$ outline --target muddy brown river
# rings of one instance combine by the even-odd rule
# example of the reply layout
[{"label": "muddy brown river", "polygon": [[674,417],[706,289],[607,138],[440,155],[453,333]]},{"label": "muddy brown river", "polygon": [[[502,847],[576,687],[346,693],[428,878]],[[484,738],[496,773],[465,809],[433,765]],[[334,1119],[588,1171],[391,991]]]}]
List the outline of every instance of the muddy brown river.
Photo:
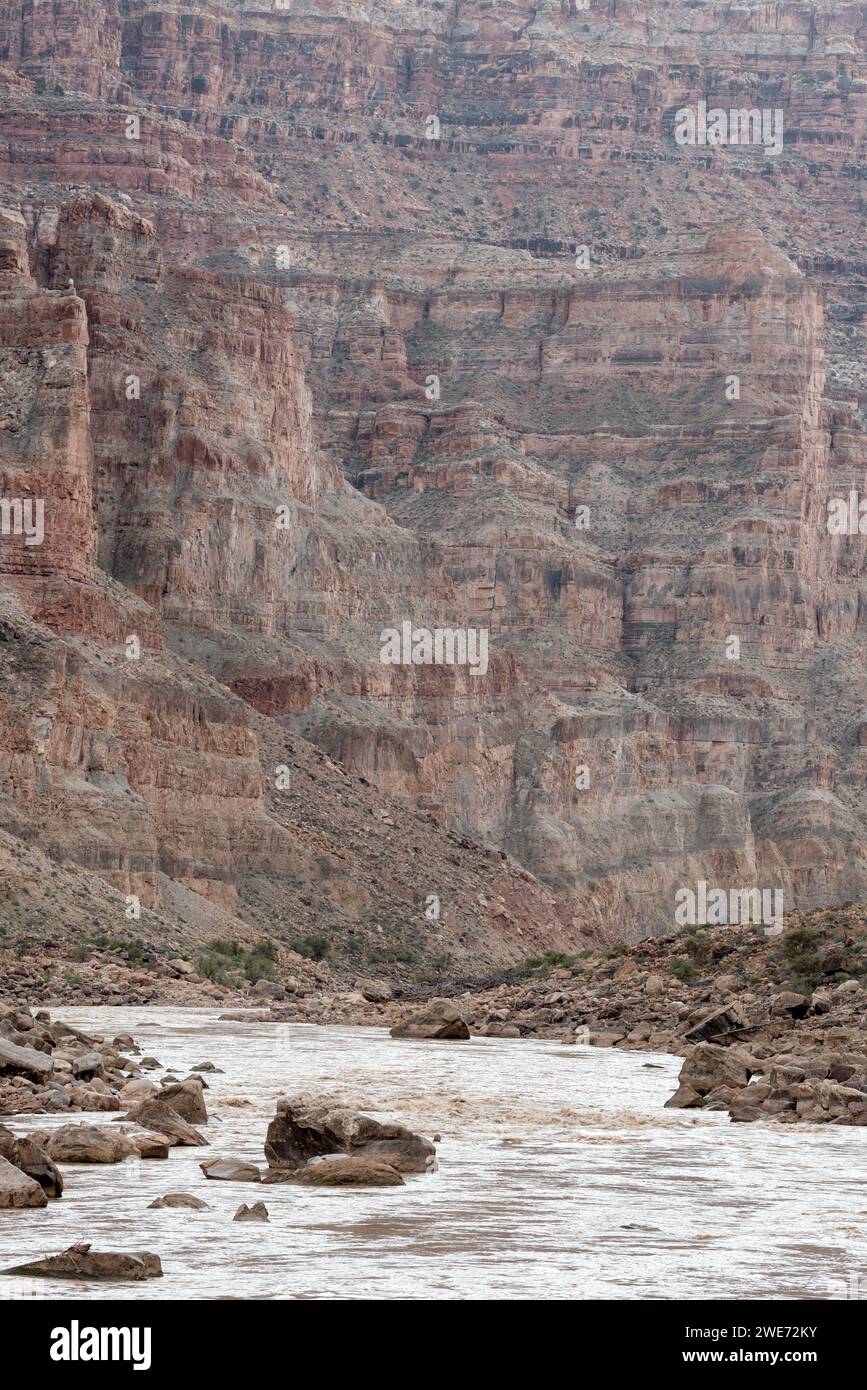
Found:
[{"label": "muddy brown river", "polygon": [[[836,1299],[867,1297],[867,1135],[863,1129],[731,1124],[726,1114],[663,1110],[681,1065],[675,1057],[549,1043],[477,1038],[465,1043],[398,1041],[376,1028],[217,1022],[217,1010],[64,1006],[55,1015],[108,1039],[125,1031],[178,1077],[207,1059],[224,1071],[207,1075],[210,1149],[174,1148],[167,1161],[130,1159],[119,1165],[64,1165],[65,1195],[40,1212],[0,1211],[0,1263],[4,1267],[89,1239],[96,1249],[151,1250],[161,1256],[164,1278],[133,1286],[0,1278],[0,1298],[275,1299],[491,1300]],[[226,1153],[263,1164],[266,1127],[281,1094],[304,1089],[335,1096],[380,1118],[396,1118],[427,1136],[440,1133],[438,1173],[407,1177],[406,1188],[331,1191],[207,1181],[197,1165],[203,1158]],[[3,1121],[21,1135],[85,1118],[110,1124],[112,1115],[20,1117]],[[171,1191],[188,1191],[210,1202],[210,1211],[147,1208],[152,1199]],[[232,1222],[237,1205],[262,1198],[270,1211],[269,1225]]]}]

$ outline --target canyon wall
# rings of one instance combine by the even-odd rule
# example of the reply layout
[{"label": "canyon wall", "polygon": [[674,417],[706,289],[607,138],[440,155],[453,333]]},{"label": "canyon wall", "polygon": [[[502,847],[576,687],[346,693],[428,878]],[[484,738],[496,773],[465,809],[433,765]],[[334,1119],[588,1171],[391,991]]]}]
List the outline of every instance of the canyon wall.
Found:
[{"label": "canyon wall", "polygon": [[[123,903],[133,893],[167,930],[325,931],[340,951],[488,960],[667,929],[682,886],[783,886],[789,905],[811,908],[867,893],[864,536],[828,532],[828,502],[863,487],[866,5],[633,3],[338,3],[150,5],[124,0],[0,3],[0,496],[44,501],[45,538],[0,537],[4,686],[0,722],[0,826],[23,845],[105,881]],[[677,112],[700,104],[780,114],[781,146],[677,143]],[[382,633],[403,626],[485,632],[487,667],[382,662]]]}]

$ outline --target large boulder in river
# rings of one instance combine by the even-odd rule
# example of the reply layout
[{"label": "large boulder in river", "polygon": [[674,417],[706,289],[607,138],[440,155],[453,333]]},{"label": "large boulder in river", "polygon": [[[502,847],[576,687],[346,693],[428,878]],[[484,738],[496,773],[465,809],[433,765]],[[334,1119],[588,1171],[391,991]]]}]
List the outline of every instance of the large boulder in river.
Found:
[{"label": "large boulder in river", "polygon": [[60,1171],[40,1143],[31,1138],[18,1138],[7,1128],[0,1125],[0,1155],[27,1176],[37,1181],[43,1189],[47,1198],[55,1199],[61,1197],[63,1190],[63,1181]]},{"label": "large boulder in river", "polygon": [[143,1102],[129,1110],[124,1119],[135,1123],[142,1128],[175,1139],[179,1144],[187,1146],[208,1146],[209,1141],[202,1136],[196,1129],[180,1116],[173,1106],[159,1097]]},{"label": "large boulder in river", "polygon": [[407,1038],[437,1040],[453,1039],[458,1040],[470,1039],[470,1031],[465,1019],[451,1001],[444,999],[433,999],[406,1019],[390,1028],[390,1035],[395,1038]]},{"label": "large boulder in river", "polygon": [[739,1047],[725,1047],[707,1042],[700,1042],[687,1054],[679,1075],[679,1082],[703,1096],[720,1085],[738,1089],[747,1086],[751,1072],[751,1058]]},{"label": "large boulder in river", "polygon": [[193,1125],[207,1123],[208,1116],[204,1099],[204,1084],[200,1078],[188,1078],[178,1083],[163,1085],[158,1097],[160,1103],[167,1102],[182,1119]]},{"label": "large boulder in river", "polygon": [[4,1274],[97,1280],[139,1281],[163,1275],[159,1255],[146,1252],[125,1253],[121,1252],[92,1252],[87,1244],[72,1247],[62,1253],[0,1271]]},{"label": "large boulder in river", "polygon": [[436,1150],[432,1143],[399,1124],[383,1122],[326,1098],[303,1094],[285,1098],[278,1102],[276,1114],[266,1134],[265,1153],[270,1168],[292,1170],[302,1168],[310,1158],[342,1153],[351,1156],[362,1156],[386,1163],[402,1172],[425,1172],[436,1168]]},{"label": "large boulder in river", "polygon": [[62,1126],[49,1134],[35,1136],[52,1160],[62,1163],[117,1163],[131,1156],[139,1156],[134,1144],[122,1133],[83,1123]]},{"label": "large boulder in river", "polygon": [[0,1209],[45,1207],[49,1199],[40,1184],[4,1158],[0,1156]]}]

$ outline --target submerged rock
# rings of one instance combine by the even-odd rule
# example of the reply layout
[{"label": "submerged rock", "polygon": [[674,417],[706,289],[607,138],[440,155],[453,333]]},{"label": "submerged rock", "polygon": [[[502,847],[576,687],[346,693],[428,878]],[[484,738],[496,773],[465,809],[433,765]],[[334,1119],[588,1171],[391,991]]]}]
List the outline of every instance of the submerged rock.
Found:
[{"label": "submerged rock", "polygon": [[232,1010],[219,1015],[219,1021],[246,1022],[273,1022],[274,1019],[270,1011],[242,1010]]},{"label": "submerged rock", "polygon": [[104,1280],[138,1281],[163,1275],[159,1255],[148,1252],[125,1253],[121,1252],[93,1252],[85,1244],[52,1256],[0,1271],[4,1274]]},{"label": "submerged rock", "polygon": [[383,1187],[406,1186],[405,1182],[399,1171],[390,1164],[363,1157],[326,1158],[313,1162],[290,1176],[289,1180],[307,1186],[327,1187],[348,1186]]},{"label": "submerged rock", "polygon": [[198,1165],[207,1179],[241,1182],[261,1182],[261,1171],[255,1165],[240,1159],[229,1157],[223,1157],[206,1160]]},{"label": "submerged rock", "polygon": [[175,1208],[187,1208],[197,1210],[211,1210],[209,1204],[200,1198],[186,1193],[169,1193],[155,1200],[148,1205],[148,1209]]}]

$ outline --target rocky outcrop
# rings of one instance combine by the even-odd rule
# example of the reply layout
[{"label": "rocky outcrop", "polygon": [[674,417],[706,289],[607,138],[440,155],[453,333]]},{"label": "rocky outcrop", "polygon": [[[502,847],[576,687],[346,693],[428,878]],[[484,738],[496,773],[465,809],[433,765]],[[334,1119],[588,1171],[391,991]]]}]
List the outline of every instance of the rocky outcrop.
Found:
[{"label": "rocky outcrop", "polygon": [[[0,1005],[0,1114],[121,1110],[119,1094],[139,1072],[138,1062],[102,1039],[90,1036],[61,1020],[52,1021],[49,1014],[40,1011],[36,1016],[23,1005]],[[190,1102],[200,1089],[195,1080],[190,1077],[188,1087]]]}]

